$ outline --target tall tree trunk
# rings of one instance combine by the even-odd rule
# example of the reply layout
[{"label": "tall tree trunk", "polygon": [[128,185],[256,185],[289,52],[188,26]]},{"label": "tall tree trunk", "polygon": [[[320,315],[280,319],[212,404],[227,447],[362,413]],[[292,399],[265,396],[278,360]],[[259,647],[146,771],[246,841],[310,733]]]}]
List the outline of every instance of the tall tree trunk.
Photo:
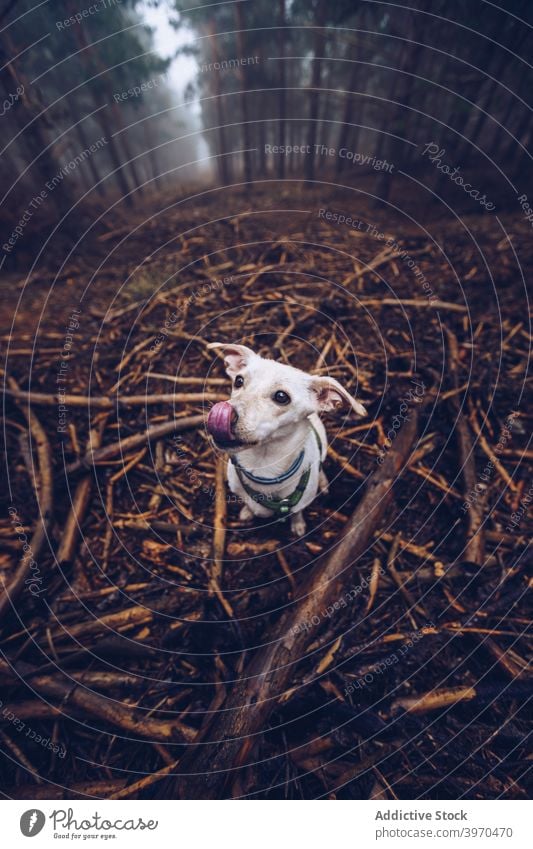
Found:
[{"label": "tall tree trunk", "polygon": [[[509,129],[514,139],[506,134],[500,149],[500,155],[503,163],[512,155],[520,154],[521,152],[516,140],[520,141],[531,119],[530,110],[521,104],[518,113],[518,122],[509,126],[511,115],[517,111],[516,99],[510,93],[509,98],[510,102],[501,123]],[[516,94],[523,96],[525,85],[529,83],[528,77],[524,75],[521,82],[516,90]]]},{"label": "tall tree trunk", "polygon": [[512,142],[510,149],[515,151],[514,166],[511,176],[512,180],[520,180],[523,176],[523,170],[525,166],[529,170],[531,163],[527,149],[531,139],[531,116],[529,110],[524,116],[516,133],[515,136],[522,144],[525,150],[518,148],[516,142]]},{"label": "tall tree trunk", "polygon": [[[511,116],[516,110],[517,104],[512,92],[507,93],[508,101],[507,107],[501,118],[501,123],[515,138],[517,134],[512,131],[510,126]],[[501,133],[502,137],[500,141],[499,151],[502,162],[507,156],[518,144],[506,133]],[[522,97],[525,85],[528,81],[527,77],[523,74],[514,93],[518,96]],[[525,110],[525,106],[520,108]],[[529,111],[526,112],[529,116]]]},{"label": "tall tree trunk", "polygon": [[146,118],[142,123],[147,154],[150,165],[152,181],[157,188],[161,188],[161,180],[159,174],[160,171],[157,157],[155,140],[149,118]]},{"label": "tall tree trunk", "polygon": [[[393,83],[393,99],[397,101],[393,106],[393,117],[390,123],[390,131],[397,136],[404,136],[407,123],[406,115],[413,95],[413,76],[420,64],[420,56],[423,48],[420,29],[424,25],[417,20],[417,12],[414,10],[409,13],[410,25],[408,29],[409,37],[409,45],[402,44],[399,65],[400,73],[395,74],[395,79]],[[386,155],[377,157],[389,160],[395,166],[394,170],[398,171],[407,159],[407,154],[404,149],[405,144],[397,138],[391,135],[386,137],[383,147]],[[388,170],[380,170],[376,185],[376,192],[383,201],[389,198],[393,177]]]},{"label": "tall tree trunk", "polygon": [[[300,80],[300,72],[295,67],[293,63],[287,63],[286,72],[287,91],[286,106],[286,114],[287,118],[286,125],[286,143],[293,148],[296,142],[296,135],[304,125],[303,118],[299,112],[302,108],[300,92],[298,92],[295,100],[295,92],[292,90],[295,86],[295,79],[297,75]],[[299,157],[293,154],[285,159],[285,170],[292,175],[303,172]]]},{"label": "tall tree trunk", "polygon": [[[214,97],[215,111],[217,128],[216,132],[217,168],[219,179],[222,185],[229,185],[232,181],[230,162],[226,140],[225,114],[224,103],[220,82],[220,75],[215,71],[212,77],[212,90]],[[211,57],[213,65],[220,62],[215,24],[214,19],[209,22],[207,26],[209,38]]]},{"label": "tall tree trunk", "polygon": [[[126,155],[128,167],[136,190],[141,194],[143,193],[142,180],[139,174],[136,161],[131,148],[126,130],[120,134],[120,145],[123,149]],[[120,130],[124,130],[124,123],[121,109],[115,101],[111,99],[111,105],[115,126],[118,126]]]},{"label": "tall tree trunk", "polygon": [[[41,111],[41,103],[35,103],[29,93],[32,89],[11,58],[18,55],[19,51],[15,49],[8,35],[8,31],[4,30],[0,37],[0,91],[4,91],[6,99],[12,92],[23,86],[23,92],[14,110],[15,122],[22,131],[23,143],[30,157],[30,170],[38,177],[39,191],[46,190],[46,183],[61,171],[61,165],[57,159],[47,137],[46,125],[49,120],[46,113],[37,117]],[[68,180],[62,179],[54,188],[54,204],[58,211],[60,218],[67,217],[75,202],[75,198],[69,187]],[[67,219],[62,226],[68,230],[76,231],[78,225]],[[30,129],[24,129],[31,122]]]},{"label": "tall tree trunk", "polygon": [[[279,111],[278,124],[278,135],[277,142],[279,146],[285,146],[286,130],[286,63],[285,59],[286,55],[286,0],[279,0],[278,6],[279,14],[280,51],[281,55],[281,59],[279,63],[279,80],[278,107]],[[282,154],[277,156],[277,175],[280,180],[284,179],[285,173],[285,158]]]},{"label": "tall tree trunk", "polygon": [[133,203],[130,186],[125,172],[120,150],[113,135],[114,129],[111,124],[106,109],[102,109],[94,116],[102,128],[107,142],[107,147],[114,169],[114,174],[117,181],[124,200],[127,206],[132,207]]},{"label": "tall tree trunk", "polygon": [[[87,149],[91,143],[88,139],[85,130],[84,123],[78,108],[77,99],[77,95],[69,99],[68,106],[71,114],[75,121],[75,125],[74,129],[83,150]],[[104,197],[106,193],[104,183],[100,181],[102,180],[92,154],[87,159],[88,166],[93,180],[92,188],[96,190],[100,196]]]},{"label": "tall tree trunk", "polygon": [[[257,130],[256,135],[258,142],[259,173],[263,177],[267,177],[267,159],[266,155],[267,129],[267,121],[261,118],[256,126]],[[266,98],[266,102],[268,103],[268,98]]]},{"label": "tall tree trunk", "polygon": [[[253,179],[252,162],[252,154],[251,149],[252,145],[247,93],[248,91],[248,77],[246,64],[239,65],[240,96],[242,127],[242,134],[243,144],[245,151],[243,155],[244,163],[244,179],[246,183],[251,183]],[[237,0],[234,5],[235,13],[236,39],[240,59],[246,59],[246,39],[244,33],[245,24],[242,0]]]},{"label": "tall tree trunk", "polygon": [[[114,135],[115,130],[112,126],[105,108],[97,113],[96,118],[104,129],[110,154],[115,170],[118,183],[123,194],[125,203],[129,206],[133,206],[133,200],[130,194],[130,188],[124,171],[125,167],[121,153],[120,147],[122,146],[130,163],[129,169],[134,181],[134,187],[141,192],[140,183],[135,165],[133,162],[127,139],[122,135],[121,146]],[[73,27],[74,34],[79,50],[79,55],[83,64],[87,69],[88,78],[92,77],[92,71],[88,65],[88,60],[92,59],[95,68],[101,75],[100,79],[105,87],[115,125],[119,129],[123,129],[122,118],[115,102],[107,76],[107,71],[100,59],[97,49],[88,41],[86,31],[82,26]],[[73,15],[77,12],[74,3],[69,0],[67,6]]]},{"label": "tall tree trunk", "polygon": [[[401,74],[395,72],[390,90],[387,93],[389,101],[388,107],[393,113],[393,119],[389,115],[389,119],[384,122],[385,126],[382,125],[375,155],[377,159],[383,160],[392,158],[395,149],[394,140],[391,136],[386,134],[383,130],[387,129],[393,132],[396,125],[397,113],[402,108],[393,101],[397,101],[400,90],[401,80]],[[384,200],[388,198],[390,191],[390,175],[384,171],[380,171],[376,181],[376,194]],[[408,47],[403,46],[399,43],[397,54],[399,58]],[[382,114],[386,117],[386,113]]]},{"label": "tall tree trunk", "polygon": [[489,120],[492,105],[499,88],[499,81],[507,63],[507,54],[502,52],[502,55],[493,75],[495,79],[489,81],[482,103],[478,103],[479,108],[471,131],[469,137],[465,138],[462,146],[457,154],[457,158],[464,165],[471,157],[482,129]]},{"label": "tall tree trunk", "polygon": [[[328,149],[330,146],[331,131],[334,124],[331,123],[338,115],[338,99],[328,91],[326,97],[322,98],[322,105],[320,111],[319,119],[317,123],[317,135],[321,145],[325,145]],[[315,173],[321,175],[331,167],[331,159],[328,154],[319,153],[315,165]],[[324,74],[324,67],[321,76],[321,85],[323,89],[327,90],[331,89],[331,79],[329,73]],[[328,71],[328,67],[326,63],[326,71]]]},{"label": "tall tree trunk", "polygon": [[[341,158],[338,154],[341,149],[347,147],[348,139],[352,128],[351,123],[352,116],[355,112],[356,97],[353,93],[356,88],[360,70],[360,66],[355,62],[352,63],[348,84],[348,92],[345,92],[344,107],[341,126],[339,132],[337,144],[336,175],[339,175],[347,163],[347,159]],[[359,111],[359,121],[361,117],[363,106]]]},{"label": "tall tree trunk", "polygon": [[[482,102],[476,105],[483,107],[477,112],[469,138],[465,139],[457,155],[458,160],[465,164],[471,157],[478,139],[489,121],[492,107],[497,94],[502,91],[499,84],[509,63],[509,52],[501,47],[499,55],[491,68],[491,62],[494,52],[494,46],[491,42],[486,48],[485,59],[481,66],[487,68],[494,79],[490,80],[486,88]],[[529,36],[529,30],[512,20],[506,17],[502,20],[497,18],[488,34],[496,41],[511,48],[517,54],[525,40]],[[526,1],[516,12],[525,12],[530,2]]]},{"label": "tall tree trunk", "polygon": [[326,7],[325,0],[319,0],[316,9],[311,85],[309,95],[309,120],[307,140],[309,153],[305,157],[305,177],[307,182],[312,182],[314,178],[315,164],[315,152],[314,147],[316,143],[320,98],[320,89],[322,61],[322,54],[325,44],[324,28]]}]

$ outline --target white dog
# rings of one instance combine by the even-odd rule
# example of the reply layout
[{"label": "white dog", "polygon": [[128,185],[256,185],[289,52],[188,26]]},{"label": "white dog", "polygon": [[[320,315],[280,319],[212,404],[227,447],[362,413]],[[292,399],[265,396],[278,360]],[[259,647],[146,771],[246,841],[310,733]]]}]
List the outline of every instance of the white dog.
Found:
[{"label": "white dog", "polygon": [[211,343],[208,347],[222,350],[227,373],[234,381],[230,400],[215,404],[208,415],[207,427],[216,445],[229,454],[228,481],[230,489],[244,501],[239,518],[244,521],[254,516],[283,518],[291,513],[291,531],[298,536],[304,536],[306,526],[302,511],[314,500],[318,491],[327,492],[328,481],[321,467],[327,451],[326,431],[317,413],[335,409],[347,402],[359,416],[366,416],[366,410],[334,378],[314,376],[296,368],[262,357],[243,345],[235,344]]}]

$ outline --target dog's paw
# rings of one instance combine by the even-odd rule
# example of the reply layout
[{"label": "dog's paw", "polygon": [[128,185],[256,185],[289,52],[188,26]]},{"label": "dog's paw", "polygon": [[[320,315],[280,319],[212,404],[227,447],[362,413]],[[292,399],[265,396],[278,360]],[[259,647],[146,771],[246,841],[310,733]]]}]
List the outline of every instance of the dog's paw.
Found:
[{"label": "dog's paw", "polygon": [[241,509],[239,515],[239,520],[243,522],[249,521],[249,520],[253,519],[254,515],[251,509],[245,504]]},{"label": "dog's paw", "polygon": [[306,523],[303,516],[303,512],[298,512],[293,514],[291,518],[291,530],[293,534],[298,537],[304,536],[306,531]]},{"label": "dog's paw", "polygon": [[319,473],[319,479],[318,484],[319,490],[322,495],[327,495],[329,492],[329,484],[328,479],[324,471],[321,469]]}]

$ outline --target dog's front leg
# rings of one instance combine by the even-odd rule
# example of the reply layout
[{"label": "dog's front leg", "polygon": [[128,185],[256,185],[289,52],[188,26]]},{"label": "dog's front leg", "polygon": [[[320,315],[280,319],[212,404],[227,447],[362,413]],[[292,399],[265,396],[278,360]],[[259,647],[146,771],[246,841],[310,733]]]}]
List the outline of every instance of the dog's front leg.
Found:
[{"label": "dog's front leg", "polygon": [[291,514],[291,531],[295,536],[300,537],[304,536],[306,531],[306,524],[305,520],[303,516],[303,511],[299,511]]},{"label": "dog's front leg", "polygon": [[228,485],[230,489],[243,503],[239,516],[240,521],[248,521],[254,517],[267,518],[271,517],[271,511],[256,502],[247,494],[242,486],[238,476],[232,463],[228,461],[227,474]]},{"label": "dog's front leg", "polygon": [[329,494],[329,483],[328,479],[326,475],[322,469],[320,469],[318,487],[321,494],[325,495]]},{"label": "dog's front leg", "polygon": [[245,503],[241,509],[239,515],[239,520],[245,522],[253,519],[254,515],[253,511]]}]

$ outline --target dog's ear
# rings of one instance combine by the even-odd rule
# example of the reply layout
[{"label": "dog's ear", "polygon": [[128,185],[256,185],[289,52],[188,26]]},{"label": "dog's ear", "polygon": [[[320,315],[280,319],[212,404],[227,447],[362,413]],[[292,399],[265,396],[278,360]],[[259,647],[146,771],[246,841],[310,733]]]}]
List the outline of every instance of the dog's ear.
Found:
[{"label": "dog's ear", "polygon": [[220,350],[224,357],[224,362],[227,374],[231,377],[235,377],[242,369],[246,367],[253,358],[258,358],[257,354],[245,346],[237,344],[230,344],[214,342],[207,345],[208,349],[215,349]]},{"label": "dog's ear", "polygon": [[354,398],[350,394],[337,380],[331,377],[314,377],[311,381],[311,389],[318,399],[318,412],[325,412],[337,409],[345,403],[349,404],[359,417],[367,416],[366,408]]}]

